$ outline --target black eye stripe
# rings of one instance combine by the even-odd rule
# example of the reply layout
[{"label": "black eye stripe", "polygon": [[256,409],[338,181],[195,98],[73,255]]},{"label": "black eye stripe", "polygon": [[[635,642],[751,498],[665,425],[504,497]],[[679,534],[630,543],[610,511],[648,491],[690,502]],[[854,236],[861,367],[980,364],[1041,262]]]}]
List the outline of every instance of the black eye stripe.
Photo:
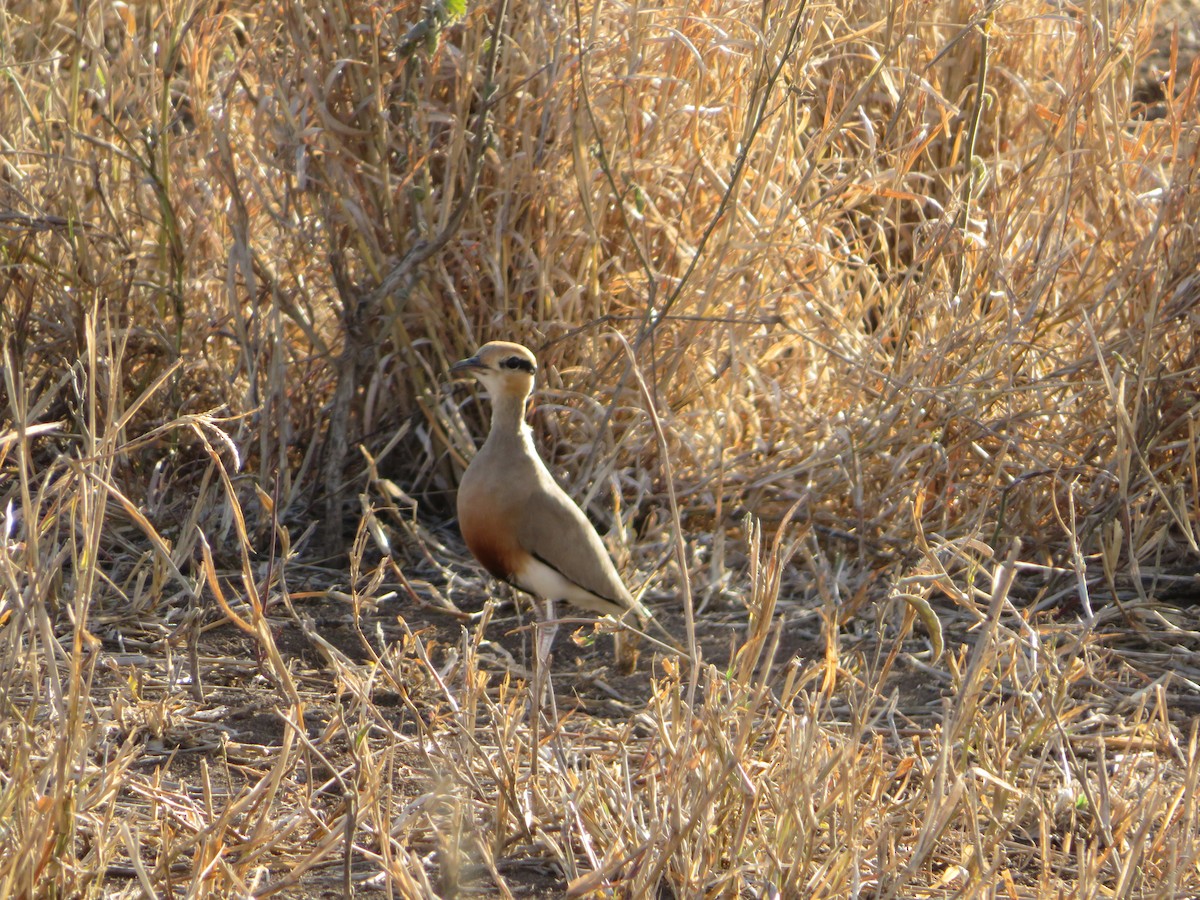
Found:
[{"label": "black eye stripe", "polygon": [[505,359],[501,362],[501,367],[515,370],[519,369],[532,374],[535,370],[534,364],[528,360],[520,357],[513,356]]}]

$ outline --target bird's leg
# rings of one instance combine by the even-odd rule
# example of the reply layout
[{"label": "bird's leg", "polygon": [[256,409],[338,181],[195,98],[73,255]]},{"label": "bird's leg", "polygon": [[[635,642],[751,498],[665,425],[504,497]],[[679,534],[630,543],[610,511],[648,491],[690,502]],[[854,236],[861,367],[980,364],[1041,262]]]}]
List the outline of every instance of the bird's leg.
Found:
[{"label": "bird's leg", "polygon": [[[533,741],[531,768],[531,773],[536,777],[538,769],[538,761],[540,746],[540,728],[542,703],[549,681],[549,664],[550,650],[558,628],[554,600],[546,600],[543,608],[535,599],[536,617],[538,621],[535,627],[535,649],[532,685],[533,699],[532,703],[533,721],[532,737]],[[551,693],[552,709],[553,711],[553,697]]]},{"label": "bird's leg", "polygon": [[541,611],[545,617],[539,624],[537,636],[536,651],[537,661],[544,680],[548,675],[548,670],[541,667],[548,663],[551,648],[558,629],[555,606],[555,601],[546,599],[544,607]]},{"label": "bird's leg", "polygon": [[557,711],[551,675],[551,652],[554,640],[559,628],[554,600],[546,600],[545,605],[545,611],[546,621],[543,625],[539,635],[537,650],[539,657],[539,673],[542,679],[541,693],[549,697],[550,725],[557,730]]}]

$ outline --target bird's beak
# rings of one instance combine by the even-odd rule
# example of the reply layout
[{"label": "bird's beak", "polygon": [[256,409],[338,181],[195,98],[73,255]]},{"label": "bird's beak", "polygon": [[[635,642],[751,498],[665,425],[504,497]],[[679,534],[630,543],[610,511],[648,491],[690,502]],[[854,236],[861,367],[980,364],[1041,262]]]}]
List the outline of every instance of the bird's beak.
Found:
[{"label": "bird's beak", "polygon": [[453,364],[450,369],[451,374],[468,374],[486,367],[477,355],[461,360]]}]

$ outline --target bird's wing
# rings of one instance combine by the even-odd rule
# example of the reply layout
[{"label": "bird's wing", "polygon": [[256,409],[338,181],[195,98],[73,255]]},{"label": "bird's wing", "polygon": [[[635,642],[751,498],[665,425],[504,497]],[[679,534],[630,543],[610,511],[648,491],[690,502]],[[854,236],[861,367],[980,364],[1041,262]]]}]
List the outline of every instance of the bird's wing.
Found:
[{"label": "bird's wing", "polygon": [[634,609],[638,606],[622,581],[606,549],[592,525],[576,504],[552,482],[532,494],[517,526],[517,537],[523,549],[557,571],[571,582],[622,609]]}]

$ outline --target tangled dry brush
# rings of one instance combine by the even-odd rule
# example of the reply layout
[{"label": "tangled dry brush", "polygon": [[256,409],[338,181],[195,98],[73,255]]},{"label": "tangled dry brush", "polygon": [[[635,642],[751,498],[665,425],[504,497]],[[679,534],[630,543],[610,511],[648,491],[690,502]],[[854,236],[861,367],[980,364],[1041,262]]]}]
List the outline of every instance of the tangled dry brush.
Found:
[{"label": "tangled dry brush", "polygon": [[[0,7],[0,583],[0,896],[389,896],[1174,897],[1200,894],[1199,436],[1200,210],[1194,8],[1143,3],[700,0],[676,7],[581,0],[401,3],[185,0],[7,3]],[[640,678],[620,680],[589,624],[558,644],[557,703],[533,748],[520,613],[466,561],[451,520],[451,497],[486,409],[445,379],[449,362],[497,336],[534,346],[546,373],[531,422],[555,470],[588,510],[677,647],[644,646]]]}]

